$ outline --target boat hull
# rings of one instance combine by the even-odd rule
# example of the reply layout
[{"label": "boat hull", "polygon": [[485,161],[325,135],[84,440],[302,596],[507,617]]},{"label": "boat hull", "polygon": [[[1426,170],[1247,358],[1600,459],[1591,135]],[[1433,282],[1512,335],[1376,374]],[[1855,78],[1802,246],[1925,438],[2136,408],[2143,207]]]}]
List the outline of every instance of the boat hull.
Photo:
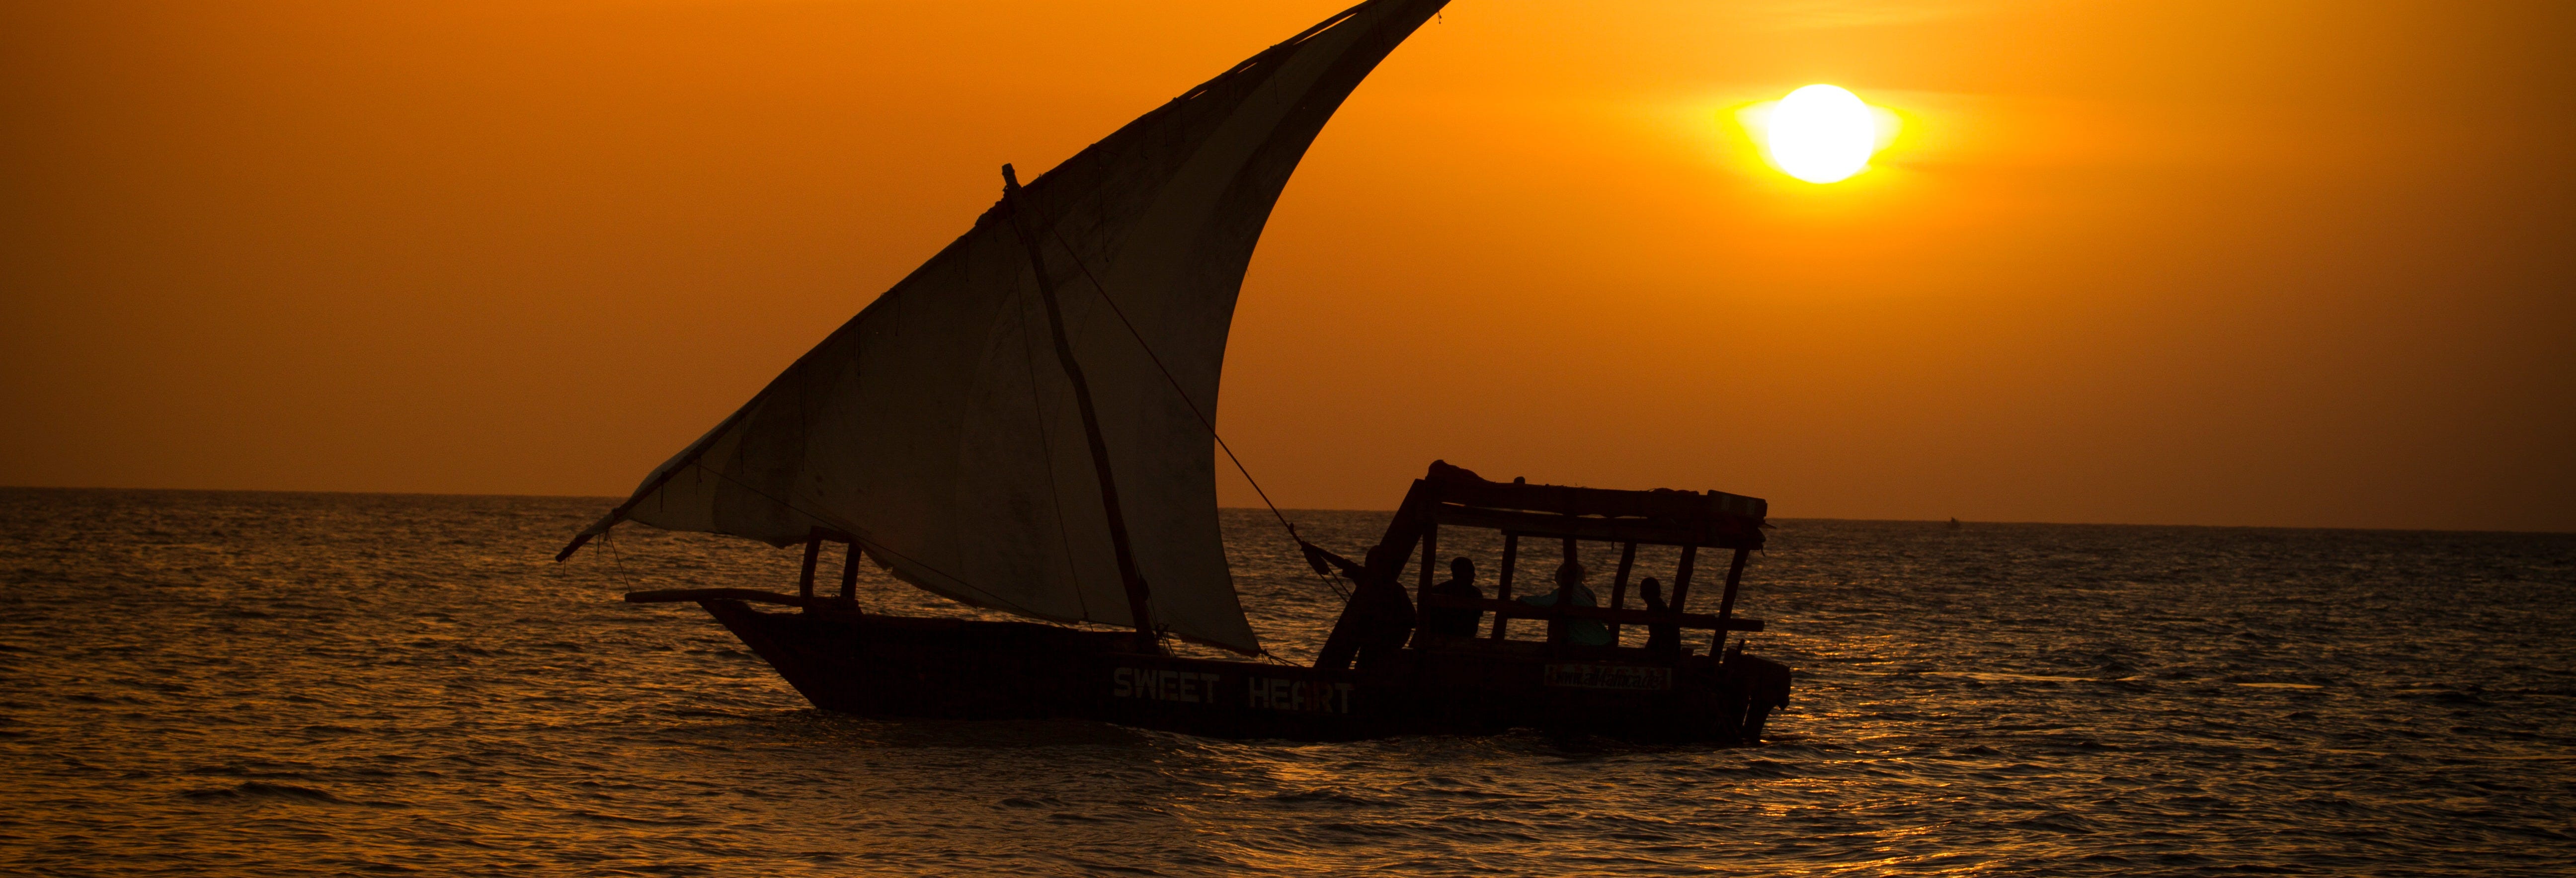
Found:
[{"label": "boat hull", "polygon": [[1485,734],[1520,728],[1643,739],[1738,744],[1758,742],[1770,712],[1787,704],[1790,669],[1756,657],[1654,656],[1642,650],[1470,639],[1446,640],[1370,656],[1354,670],[1332,671],[1272,663],[1199,659],[1136,651],[1132,635],[1022,623],[887,616],[824,608],[777,613],[759,611],[736,599],[699,602],[819,709],[883,718],[1080,718],[1204,736],[1241,739],[1348,740],[1406,734]]}]

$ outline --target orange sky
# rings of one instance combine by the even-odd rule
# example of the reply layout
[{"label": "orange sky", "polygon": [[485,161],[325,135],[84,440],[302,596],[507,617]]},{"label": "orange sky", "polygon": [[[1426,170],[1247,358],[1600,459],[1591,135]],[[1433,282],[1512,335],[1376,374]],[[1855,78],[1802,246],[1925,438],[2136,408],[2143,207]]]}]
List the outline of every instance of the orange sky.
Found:
[{"label": "orange sky", "polygon": [[[2576,15],[2563,3],[1459,0],[1364,84],[1317,144],[1274,215],[1238,309],[1219,426],[1283,506],[1387,509],[1433,457],[1506,477],[1613,487],[1712,487],[1770,498],[1780,516],[2576,530],[2576,63]],[[618,495],[954,235],[998,196],[998,164],[1037,170],[1347,2],[1194,3],[560,2],[235,2],[13,4],[0,14],[1,107],[0,484]],[[1831,187],[1795,182],[1761,165],[1731,113],[1809,82],[1835,82],[1904,117],[1906,132],[1869,173]]]}]

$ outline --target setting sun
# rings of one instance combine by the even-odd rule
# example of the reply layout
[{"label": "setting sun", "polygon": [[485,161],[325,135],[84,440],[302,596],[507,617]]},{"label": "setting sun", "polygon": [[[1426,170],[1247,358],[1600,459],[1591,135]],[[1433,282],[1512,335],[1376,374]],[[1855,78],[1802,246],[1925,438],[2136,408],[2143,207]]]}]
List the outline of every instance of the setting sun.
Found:
[{"label": "setting sun", "polygon": [[1825,184],[1844,180],[1864,170],[1880,139],[1874,111],[1852,92],[1834,85],[1814,84],[1795,90],[1769,109],[1765,146],[1773,162],[1787,174],[1810,183]]}]

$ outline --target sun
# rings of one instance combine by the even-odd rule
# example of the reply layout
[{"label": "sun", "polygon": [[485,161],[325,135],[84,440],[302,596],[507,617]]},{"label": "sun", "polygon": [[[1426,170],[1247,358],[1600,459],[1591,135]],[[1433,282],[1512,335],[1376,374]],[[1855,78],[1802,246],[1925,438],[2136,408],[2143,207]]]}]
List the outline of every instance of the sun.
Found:
[{"label": "sun", "polygon": [[1791,176],[1811,183],[1826,184],[1845,180],[1865,169],[1879,142],[1877,113],[1852,92],[1834,85],[1816,84],[1798,88],[1772,106],[1766,121],[1766,150],[1774,164]]}]

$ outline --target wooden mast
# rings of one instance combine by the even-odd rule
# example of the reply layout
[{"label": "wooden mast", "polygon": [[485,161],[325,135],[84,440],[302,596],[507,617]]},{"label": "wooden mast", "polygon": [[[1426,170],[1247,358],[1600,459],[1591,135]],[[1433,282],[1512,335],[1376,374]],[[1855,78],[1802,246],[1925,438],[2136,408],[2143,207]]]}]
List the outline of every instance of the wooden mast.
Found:
[{"label": "wooden mast", "polygon": [[1069,343],[1059,302],[1045,266],[1041,243],[1022,216],[1032,212],[1011,164],[1002,167],[1010,224],[1026,248],[1048,318],[1059,363],[1071,383],[1094,465],[1118,568],[1135,628],[1143,637],[1146,648],[1158,648],[1159,635],[1154,624],[1149,601],[1150,591],[1137,565],[1119,501],[1112,466],[1087,381]]}]

